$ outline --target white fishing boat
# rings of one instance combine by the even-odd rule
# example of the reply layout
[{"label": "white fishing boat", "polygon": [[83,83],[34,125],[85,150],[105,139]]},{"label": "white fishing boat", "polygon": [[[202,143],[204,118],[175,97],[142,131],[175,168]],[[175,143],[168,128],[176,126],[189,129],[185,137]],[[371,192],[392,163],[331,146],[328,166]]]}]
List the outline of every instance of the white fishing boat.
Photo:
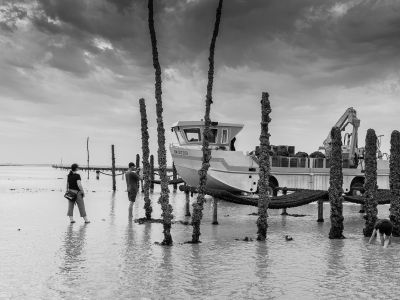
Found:
[{"label": "white fishing boat", "polygon": [[[256,192],[258,177],[257,171],[258,165],[250,156],[238,151],[230,151],[235,137],[242,129],[245,126],[241,124],[219,123],[213,123],[211,130],[212,135],[209,140],[210,143],[211,155],[210,167],[208,171],[207,187],[215,189],[221,189],[236,192]],[[199,177],[198,173],[202,164],[202,135],[204,127],[204,122],[200,121],[180,121],[173,125],[171,129],[175,132],[179,145],[170,145],[170,151],[178,173],[185,181],[189,186],[197,186],[199,182]]]},{"label": "white fishing boat", "polygon": [[[256,193],[258,189],[259,169],[257,151],[244,152],[235,150],[234,144],[236,137],[243,128],[244,124],[237,124],[213,122],[211,128],[211,135],[209,139],[211,152],[211,158],[207,181],[207,188],[224,190],[239,193]],[[329,186],[329,158],[294,157],[294,146],[271,146],[271,154],[270,158],[271,172],[269,183],[271,194],[275,187],[284,187],[317,190],[327,190]],[[204,121],[180,121],[172,125],[172,130],[176,136],[178,144],[170,144],[170,150],[174,163],[179,174],[188,185],[196,187],[199,183],[199,171],[202,164],[202,139],[204,127]],[[349,124],[353,124],[353,133],[346,136],[342,150],[343,154],[343,190],[350,194],[357,194],[362,189],[364,182],[363,148],[357,148],[357,132],[360,121],[356,118],[354,109],[349,108],[336,125],[343,130]],[[378,187],[384,189],[389,189],[389,161],[379,157],[378,162]],[[283,147],[290,156],[276,155]],[[329,138],[323,144],[329,148]],[[328,154],[331,149],[326,149]]]}]

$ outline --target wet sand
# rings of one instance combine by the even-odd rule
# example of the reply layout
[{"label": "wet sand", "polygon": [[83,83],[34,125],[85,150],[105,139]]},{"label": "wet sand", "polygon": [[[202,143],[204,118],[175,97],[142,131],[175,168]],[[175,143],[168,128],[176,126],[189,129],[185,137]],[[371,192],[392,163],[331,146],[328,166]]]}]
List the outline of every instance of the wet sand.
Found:
[{"label": "wet sand", "polygon": [[[191,227],[180,224],[173,225],[172,232],[175,246],[165,247],[153,244],[162,240],[162,225],[157,223],[140,225],[128,220],[128,202],[125,190],[125,182],[117,178],[117,193],[111,193],[111,178],[102,175],[99,181],[95,180],[95,174],[91,172],[91,180],[82,182],[87,190],[86,205],[91,224],[85,225],[75,209],[77,223],[70,225],[66,216],[67,203],[63,196],[66,172],[45,167],[0,167],[0,299],[89,299],[164,298],[185,299],[192,298],[237,299],[250,298],[307,299],[368,298],[383,299],[399,297],[397,284],[400,280],[400,241],[396,238],[392,247],[386,250],[377,245],[368,245],[362,235],[363,221],[358,205],[346,204],[344,208],[346,240],[329,240],[329,204],[325,204],[324,211],[325,223],[317,223],[317,204],[287,210],[288,212],[307,215],[303,217],[281,217],[279,211],[270,211],[269,234],[267,243],[237,241],[247,236],[255,238],[257,229],[255,223],[257,217],[249,214],[256,212],[256,208],[237,205],[220,201],[219,206],[219,226],[211,225],[212,213],[211,200],[205,204],[201,241],[200,245],[183,244],[191,238]],[[181,192],[171,193],[171,202],[174,208],[175,220],[190,220],[184,216],[185,195]],[[144,216],[142,195],[140,193],[134,208],[134,220]],[[154,218],[160,218],[157,190],[152,196]],[[388,206],[380,206],[379,211],[380,217],[388,217]],[[284,235],[290,235],[295,240],[287,242]]]}]

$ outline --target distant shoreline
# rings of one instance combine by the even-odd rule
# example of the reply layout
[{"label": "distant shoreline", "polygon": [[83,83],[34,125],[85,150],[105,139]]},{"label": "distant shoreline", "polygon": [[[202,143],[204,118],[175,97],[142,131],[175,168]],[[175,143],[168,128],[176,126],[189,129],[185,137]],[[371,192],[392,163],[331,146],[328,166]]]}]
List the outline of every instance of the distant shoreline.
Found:
[{"label": "distant shoreline", "polygon": [[25,164],[9,163],[0,163],[0,167],[18,166],[46,166],[51,167],[51,164]]}]

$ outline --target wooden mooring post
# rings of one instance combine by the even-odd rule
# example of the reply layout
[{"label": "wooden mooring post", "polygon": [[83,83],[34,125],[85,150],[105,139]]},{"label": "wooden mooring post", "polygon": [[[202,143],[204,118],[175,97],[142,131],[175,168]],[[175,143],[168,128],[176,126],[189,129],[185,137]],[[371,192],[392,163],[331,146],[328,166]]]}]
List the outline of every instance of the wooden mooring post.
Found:
[{"label": "wooden mooring post", "polygon": [[190,195],[188,190],[186,190],[185,193],[186,202],[185,205],[185,216],[189,217],[191,216],[190,209]]},{"label": "wooden mooring post", "polygon": [[324,222],[323,211],[323,199],[319,199],[318,202],[318,217],[317,222],[322,222],[320,223]]},{"label": "wooden mooring post", "polygon": [[[288,190],[287,189],[285,186],[282,190],[282,194],[285,195],[287,195]],[[281,215],[288,215],[287,210],[287,208],[283,208]]]},{"label": "wooden mooring post", "polygon": [[150,155],[150,191],[153,192],[154,188],[154,181],[153,183],[154,179],[154,155]]},{"label": "wooden mooring post", "polygon": [[87,153],[87,178],[89,181],[90,167],[90,161],[89,146],[89,137],[87,137],[86,145]]},{"label": "wooden mooring post", "polygon": [[[139,170],[140,168],[141,172],[143,171],[140,166],[140,154],[136,154],[136,169]],[[139,185],[140,185],[139,188],[141,188],[141,191],[143,194],[144,190],[143,185],[143,180],[140,180]]]},{"label": "wooden mooring post", "polygon": [[173,189],[175,193],[177,190],[177,186],[178,186],[176,182],[177,178],[177,172],[174,162],[172,166],[173,174],[173,182],[174,180]]},{"label": "wooden mooring post", "polygon": [[215,197],[213,197],[213,218],[212,225],[218,225],[218,199]]},{"label": "wooden mooring post", "polygon": [[112,159],[112,166],[111,170],[112,174],[112,187],[113,191],[116,191],[116,177],[115,170],[116,172],[115,167],[115,154],[114,145],[111,145]]}]

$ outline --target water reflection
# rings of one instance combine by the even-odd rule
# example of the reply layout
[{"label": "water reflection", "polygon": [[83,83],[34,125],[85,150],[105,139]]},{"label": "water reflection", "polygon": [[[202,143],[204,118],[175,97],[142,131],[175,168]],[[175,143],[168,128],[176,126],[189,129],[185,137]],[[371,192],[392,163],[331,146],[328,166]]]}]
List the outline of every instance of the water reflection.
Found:
[{"label": "water reflection", "polygon": [[133,247],[135,243],[134,235],[133,222],[132,220],[129,220],[128,223],[126,230],[125,236],[125,240],[126,252],[128,253],[132,246]]},{"label": "water reflection", "polygon": [[151,225],[150,223],[146,223],[141,226],[144,226],[143,237],[142,243],[145,245],[146,244],[150,242],[151,241],[150,237],[151,229]]},{"label": "water reflection", "polygon": [[110,215],[109,213],[110,219],[110,225],[114,225],[115,219],[115,197],[116,193],[114,190],[111,195],[110,208]]},{"label": "water reflection", "polygon": [[344,254],[343,250],[345,243],[344,238],[339,240],[330,240],[330,242],[326,249],[326,262],[327,262],[325,278],[323,281],[325,282],[328,289],[335,288],[336,284],[332,285],[332,277],[342,278],[345,274],[347,270],[346,265],[344,261]]},{"label": "water reflection", "polygon": [[65,234],[64,241],[62,246],[63,258],[62,264],[60,267],[60,273],[65,281],[65,285],[72,287],[73,286],[80,283],[83,276],[85,272],[85,267],[86,258],[84,254],[84,249],[86,242],[86,231],[87,225],[85,224],[81,225],[78,231],[73,231],[74,225],[69,225]]},{"label": "water reflection", "polygon": [[175,283],[173,276],[174,272],[174,267],[172,263],[172,247],[162,247],[160,248],[161,252],[161,257],[158,264],[156,273],[157,275],[156,284],[167,292],[167,291],[171,293],[172,294],[174,293]]},{"label": "water reflection", "polygon": [[272,279],[267,277],[269,277],[268,264],[269,266],[269,258],[268,247],[267,242],[258,242],[256,243],[255,244],[255,256],[256,256],[254,261],[255,263],[255,276],[258,280],[258,285],[257,283],[258,290],[259,288],[258,294],[263,295],[267,295],[270,289],[265,283],[269,280],[271,280]]},{"label": "water reflection", "polygon": [[202,277],[204,268],[205,268],[205,264],[203,263],[203,259],[201,255],[201,249],[199,244],[195,244],[191,246],[191,255],[186,270],[189,281],[187,286],[189,289],[189,294],[193,294],[200,290],[204,292],[209,291],[205,287],[206,280],[197,280]]}]

